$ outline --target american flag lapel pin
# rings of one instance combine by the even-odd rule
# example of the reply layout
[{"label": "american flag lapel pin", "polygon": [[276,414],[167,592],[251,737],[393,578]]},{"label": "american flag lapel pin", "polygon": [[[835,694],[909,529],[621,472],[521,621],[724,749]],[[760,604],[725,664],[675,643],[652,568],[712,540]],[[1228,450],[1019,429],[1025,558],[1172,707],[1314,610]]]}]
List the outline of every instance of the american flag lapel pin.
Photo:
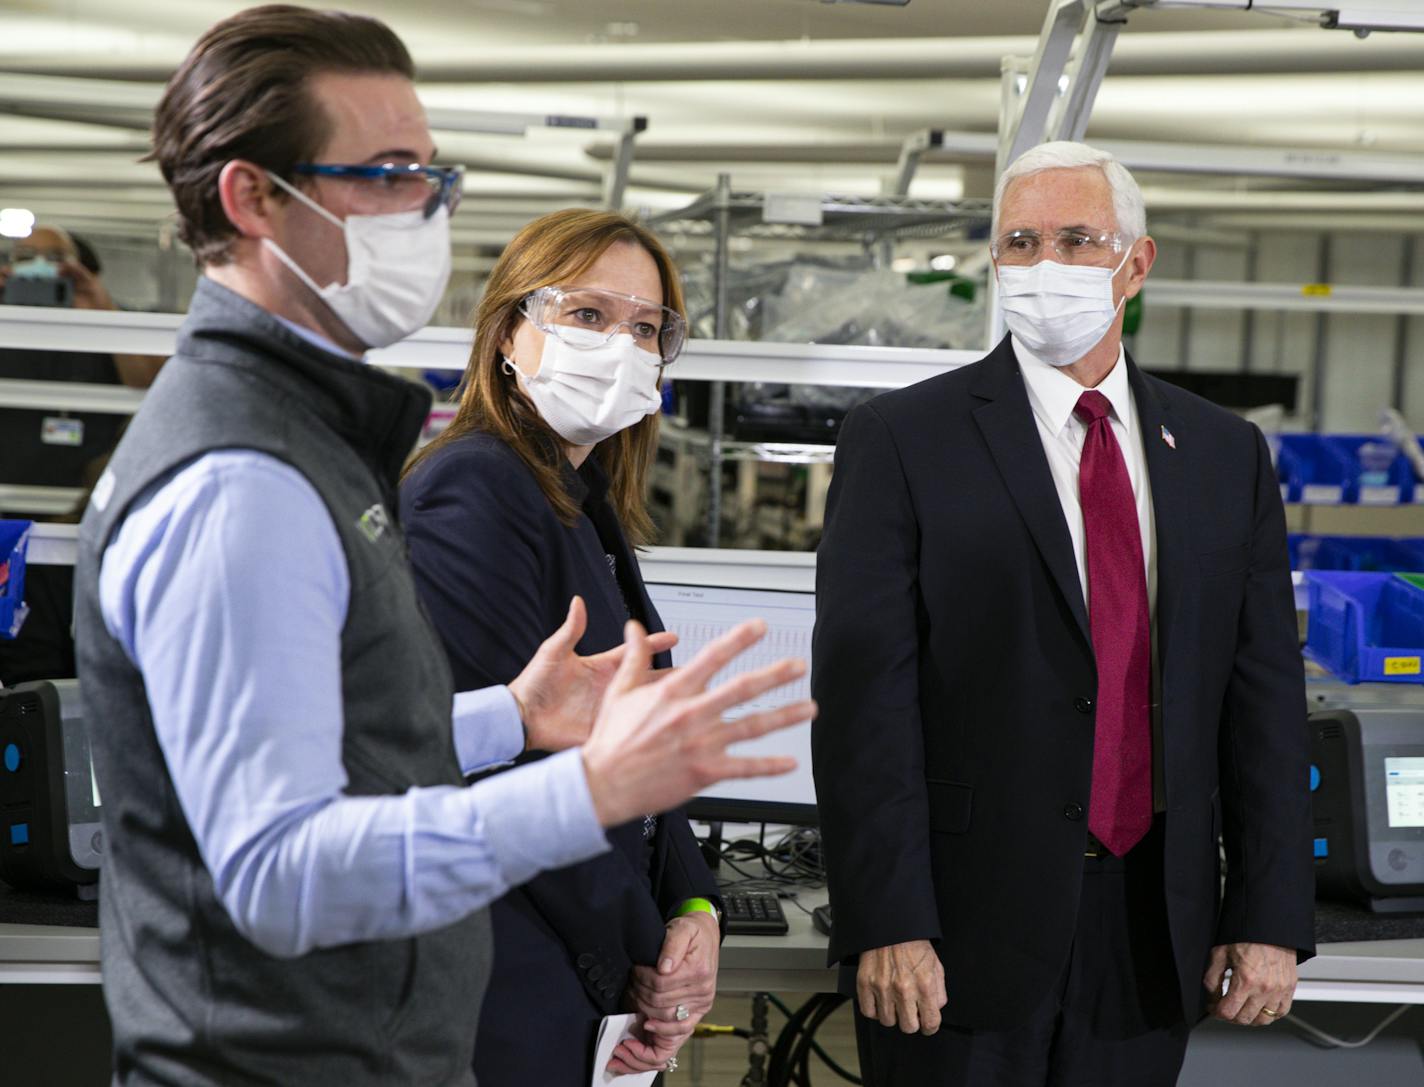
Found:
[{"label": "american flag lapel pin", "polygon": [[1176,450],[1176,439],[1164,423],[1160,429],[1162,441],[1171,449]]}]

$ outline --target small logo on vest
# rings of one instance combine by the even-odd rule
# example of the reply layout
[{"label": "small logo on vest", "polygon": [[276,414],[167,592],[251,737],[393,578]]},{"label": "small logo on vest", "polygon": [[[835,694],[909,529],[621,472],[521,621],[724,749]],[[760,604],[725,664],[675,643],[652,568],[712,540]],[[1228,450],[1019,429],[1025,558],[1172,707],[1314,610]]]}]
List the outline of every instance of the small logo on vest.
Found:
[{"label": "small logo on vest", "polygon": [[116,485],[116,478],[112,470],[105,470],[91,493],[90,502],[99,512],[103,512],[111,499]]},{"label": "small logo on vest", "polygon": [[377,503],[365,511],[361,516],[357,524],[363,535],[372,543],[377,542],[386,531],[389,524],[387,514],[383,506]]}]

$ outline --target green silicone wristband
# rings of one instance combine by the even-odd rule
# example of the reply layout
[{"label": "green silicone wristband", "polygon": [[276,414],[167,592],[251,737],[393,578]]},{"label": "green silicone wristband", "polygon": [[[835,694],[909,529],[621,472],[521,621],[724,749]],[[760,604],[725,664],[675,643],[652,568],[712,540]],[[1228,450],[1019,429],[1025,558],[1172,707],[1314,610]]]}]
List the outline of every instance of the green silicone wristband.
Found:
[{"label": "green silicone wristband", "polygon": [[675,916],[680,917],[696,912],[703,912],[711,915],[716,920],[720,920],[717,909],[709,900],[702,898],[692,898],[683,902],[676,911]]}]

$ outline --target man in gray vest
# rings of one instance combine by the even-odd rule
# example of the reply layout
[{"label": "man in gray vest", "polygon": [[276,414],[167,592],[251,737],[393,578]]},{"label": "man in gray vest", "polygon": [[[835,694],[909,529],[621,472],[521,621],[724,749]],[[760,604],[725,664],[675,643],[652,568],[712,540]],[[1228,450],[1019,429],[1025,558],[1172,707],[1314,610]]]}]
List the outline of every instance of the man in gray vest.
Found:
[{"label": "man in gray vest", "polygon": [[[676,673],[651,677],[650,653],[670,643],[630,625],[626,646],[600,658],[575,656],[584,614],[575,600],[567,621],[509,687],[455,694],[443,650],[421,611],[394,517],[394,481],[428,411],[428,395],[359,361],[362,353],[420,329],[439,301],[449,269],[448,217],[460,195],[460,171],[429,166],[434,150],[404,46],[375,20],[285,6],[247,10],[210,29],[172,79],[156,114],[153,153],[174,193],[182,232],[204,270],[177,348],[97,486],[81,529],[76,600],[77,645],[109,844],[100,905],[103,968],[119,1084],[467,1085],[490,940],[483,907],[538,871],[583,860],[608,848],[602,828],[675,805],[716,779],[787,771],[790,759],[734,759],[726,746],[807,719],[807,702],[722,723],[723,711],[802,674],[804,664],[783,661],[708,692],[708,680],[762,632],[746,623]],[[527,746],[561,753],[465,788],[463,774],[514,757]]]}]

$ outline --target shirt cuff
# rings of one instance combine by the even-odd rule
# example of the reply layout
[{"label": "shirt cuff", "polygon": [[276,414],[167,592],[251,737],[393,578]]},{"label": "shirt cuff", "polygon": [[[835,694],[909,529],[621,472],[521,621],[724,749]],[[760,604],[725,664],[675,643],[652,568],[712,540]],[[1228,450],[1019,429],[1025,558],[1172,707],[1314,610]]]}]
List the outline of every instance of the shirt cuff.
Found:
[{"label": "shirt cuff", "polygon": [[493,765],[510,762],[525,749],[524,731],[517,702],[506,686],[495,686],[477,690],[456,693],[453,700],[452,721],[455,748],[462,772],[468,774]]},{"label": "shirt cuff", "polygon": [[519,886],[541,871],[576,864],[609,850],[609,843],[594,811],[580,749],[571,749],[482,780],[470,788],[477,801],[486,841],[508,886]]}]

